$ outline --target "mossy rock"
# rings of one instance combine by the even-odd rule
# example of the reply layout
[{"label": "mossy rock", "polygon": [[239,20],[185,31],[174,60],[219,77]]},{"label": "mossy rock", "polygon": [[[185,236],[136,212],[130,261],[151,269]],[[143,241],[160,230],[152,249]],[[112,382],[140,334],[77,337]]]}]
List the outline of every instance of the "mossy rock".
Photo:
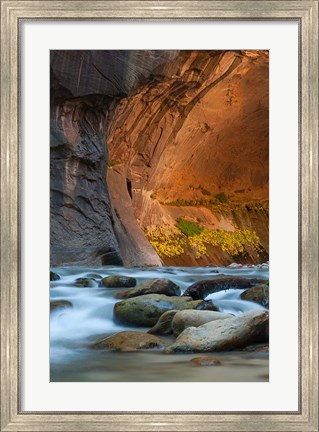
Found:
[{"label": "mossy rock", "polygon": [[159,350],[163,350],[167,344],[159,338],[155,336],[143,332],[131,331],[124,331],[98,341],[90,346],[91,349],[106,350],[128,352],[132,352],[137,351],[154,349]]},{"label": "mossy rock", "polygon": [[50,271],[50,281],[56,281],[61,279],[61,277],[56,273],[52,271]]},{"label": "mossy rock", "polygon": [[156,324],[147,332],[150,334],[158,334],[162,335],[171,334],[172,332],[172,322],[174,317],[178,311],[176,310],[171,310],[163,313],[160,317]]},{"label": "mossy rock", "polygon": [[244,300],[246,300],[257,303],[265,307],[265,308],[269,308],[269,286],[265,284],[261,284],[254,287],[248,289],[241,293],[240,297]]},{"label": "mossy rock", "polygon": [[94,279],[90,278],[77,278],[75,281],[75,286],[80,287],[95,287],[97,286],[97,282]]},{"label": "mossy rock", "polygon": [[101,280],[101,285],[102,285],[109,288],[128,288],[135,287],[136,285],[136,279],[132,277],[117,275],[115,276],[110,276],[106,277]]},{"label": "mossy rock", "polygon": [[166,279],[156,278],[158,279],[153,279],[145,281],[140,284],[134,288],[130,290],[118,293],[115,298],[130,298],[148,294],[164,294],[168,296],[179,296],[181,293],[180,287],[170,280]]},{"label": "mossy rock", "polygon": [[51,301],[50,302],[50,312],[57,310],[63,309],[72,308],[73,306],[71,302],[66,300],[53,300]]},{"label": "mossy rock", "polygon": [[168,296],[160,294],[149,294],[127,299],[115,304],[114,309],[114,316],[115,320],[121,323],[139,326],[154,326],[163,313],[169,310],[200,309],[207,307],[206,302],[199,300],[194,301],[191,297],[186,297]]}]

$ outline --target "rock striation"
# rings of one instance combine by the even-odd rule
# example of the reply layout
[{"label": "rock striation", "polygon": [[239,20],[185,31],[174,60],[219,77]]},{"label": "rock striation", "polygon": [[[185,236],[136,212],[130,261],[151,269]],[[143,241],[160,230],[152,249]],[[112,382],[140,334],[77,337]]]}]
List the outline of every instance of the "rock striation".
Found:
[{"label": "rock striation", "polygon": [[[109,125],[107,142],[112,162],[108,175],[108,180],[112,202],[120,220],[126,225],[125,215],[128,207],[134,213],[140,227],[144,229],[152,226],[167,225],[174,226],[177,218],[184,217],[197,222],[206,228],[233,231],[237,228],[256,230],[265,253],[261,258],[252,252],[248,258],[249,262],[260,262],[267,259],[268,243],[268,51],[180,51],[171,61],[157,68],[147,82],[142,82],[136,91],[121,100],[116,106]],[[184,265],[230,264],[233,260],[227,253],[211,248],[207,257],[197,260],[189,254],[177,259]],[[205,202],[221,193],[231,197],[233,206],[216,206],[212,210]],[[119,183],[126,187],[126,194],[119,193]],[[175,265],[174,259],[165,259],[165,264]],[[257,206],[248,205],[251,201],[258,202]]]},{"label": "rock striation", "polygon": [[[174,226],[177,218],[185,217],[208,229],[234,232],[237,228],[257,231],[263,251],[262,257],[251,251],[241,258],[246,262],[262,262],[268,257],[268,80],[269,59],[267,51],[51,51],[51,126],[50,135],[51,157],[51,265],[100,265],[108,264],[143,265],[161,265],[163,261],[157,254],[144,235],[144,230],[151,226],[165,225]],[[219,248],[209,247],[207,255],[197,259],[189,252],[178,258],[180,265],[194,265],[229,264],[235,259]],[[231,205],[225,206],[206,204],[216,196],[230,197]],[[176,265],[174,258],[165,258],[164,264]]]}]

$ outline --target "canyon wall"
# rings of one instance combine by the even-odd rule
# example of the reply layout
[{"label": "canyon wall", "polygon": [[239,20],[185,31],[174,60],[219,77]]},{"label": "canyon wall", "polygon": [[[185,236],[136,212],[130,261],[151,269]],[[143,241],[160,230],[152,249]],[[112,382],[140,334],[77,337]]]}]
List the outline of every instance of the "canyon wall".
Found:
[{"label": "canyon wall", "polygon": [[[67,265],[105,265],[118,264],[135,265],[161,265],[161,260],[147,240],[134,218],[129,222],[125,219],[127,227],[118,219],[110,201],[108,186],[106,182],[106,173],[108,162],[108,150],[106,144],[107,125],[109,121],[109,114],[120,98],[130,93],[140,82],[150,76],[152,68],[164,63],[168,59],[176,54],[171,52],[85,51],[51,51],[50,163],[50,266]],[[128,230],[135,230],[138,234],[131,240]]]},{"label": "canyon wall", "polygon": [[[237,228],[255,230],[259,237],[263,252],[259,257],[251,252],[248,261],[257,262],[268,258],[268,104],[268,51],[180,51],[177,56],[156,72],[130,96],[121,100],[116,107],[109,124],[107,143],[110,153],[110,171],[115,171],[117,176],[108,174],[113,205],[122,217],[123,197],[112,195],[120,176],[127,185],[126,203],[133,207],[135,216],[142,230],[157,226],[175,226],[177,219],[182,217],[195,222],[208,229],[233,231]],[[212,252],[198,261],[192,254],[174,259],[165,258],[165,263],[174,264],[183,260],[185,264],[202,265],[233,262],[233,258],[222,251]],[[227,197],[227,203],[214,202],[214,196]]]},{"label": "canyon wall", "polygon": [[[268,259],[268,54],[264,51],[51,51],[51,265],[72,264],[97,264],[159,265],[163,262],[169,265],[195,265],[226,264],[233,261],[258,262]],[[174,227],[178,218],[192,221],[207,229],[228,232],[244,229],[255,231],[258,235],[262,252],[258,255],[252,250],[236,259],[216,246],[208,246],[207,256],[197,257],[189,250],[177,257],[159,257],[145,236],[145,231],[157,226]]]}]

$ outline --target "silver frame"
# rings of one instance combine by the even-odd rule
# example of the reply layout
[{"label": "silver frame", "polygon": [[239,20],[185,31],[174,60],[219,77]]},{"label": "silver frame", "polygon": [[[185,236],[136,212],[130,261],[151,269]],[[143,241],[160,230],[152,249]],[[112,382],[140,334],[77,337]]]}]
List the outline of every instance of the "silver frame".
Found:
[{"label": "silver frame", "polygon": [[[318,210],[318,0],[246,0],[150,1],[134,0],[80,1],[30,0],[8,1],[1,0],[1,232],[1,431],[198,431],[318,431],[318,253],[319,247]],[[111,19],[128,19],[157,20],[161,19],[220,20],[296,20],[299,24],[300,39],[299,54],[299,123],[300,129],[299,150],[299,267],[300,271],[299,288],[299,308],[300,312],[299,339],[300,343],[299,412],[261,412],[201,413],[127,412],[117,413],[39,412],[25,413],[20,410],[19,344],[20,302],[20,239],[20,170],[19,107],[20,101],[19,78],[19,22],[26,19],[33,20],[78,19],[92,20]]]}]

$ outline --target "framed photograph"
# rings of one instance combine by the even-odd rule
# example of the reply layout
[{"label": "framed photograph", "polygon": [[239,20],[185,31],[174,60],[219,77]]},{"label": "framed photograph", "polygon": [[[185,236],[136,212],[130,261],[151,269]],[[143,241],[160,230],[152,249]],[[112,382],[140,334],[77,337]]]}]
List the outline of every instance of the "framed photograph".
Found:
[{"label": "framed photograph", "polygon": [[1,1],[1,431],[66,430],[144,431],[318,430],[318,1],[84,1],[49,1]]}]

